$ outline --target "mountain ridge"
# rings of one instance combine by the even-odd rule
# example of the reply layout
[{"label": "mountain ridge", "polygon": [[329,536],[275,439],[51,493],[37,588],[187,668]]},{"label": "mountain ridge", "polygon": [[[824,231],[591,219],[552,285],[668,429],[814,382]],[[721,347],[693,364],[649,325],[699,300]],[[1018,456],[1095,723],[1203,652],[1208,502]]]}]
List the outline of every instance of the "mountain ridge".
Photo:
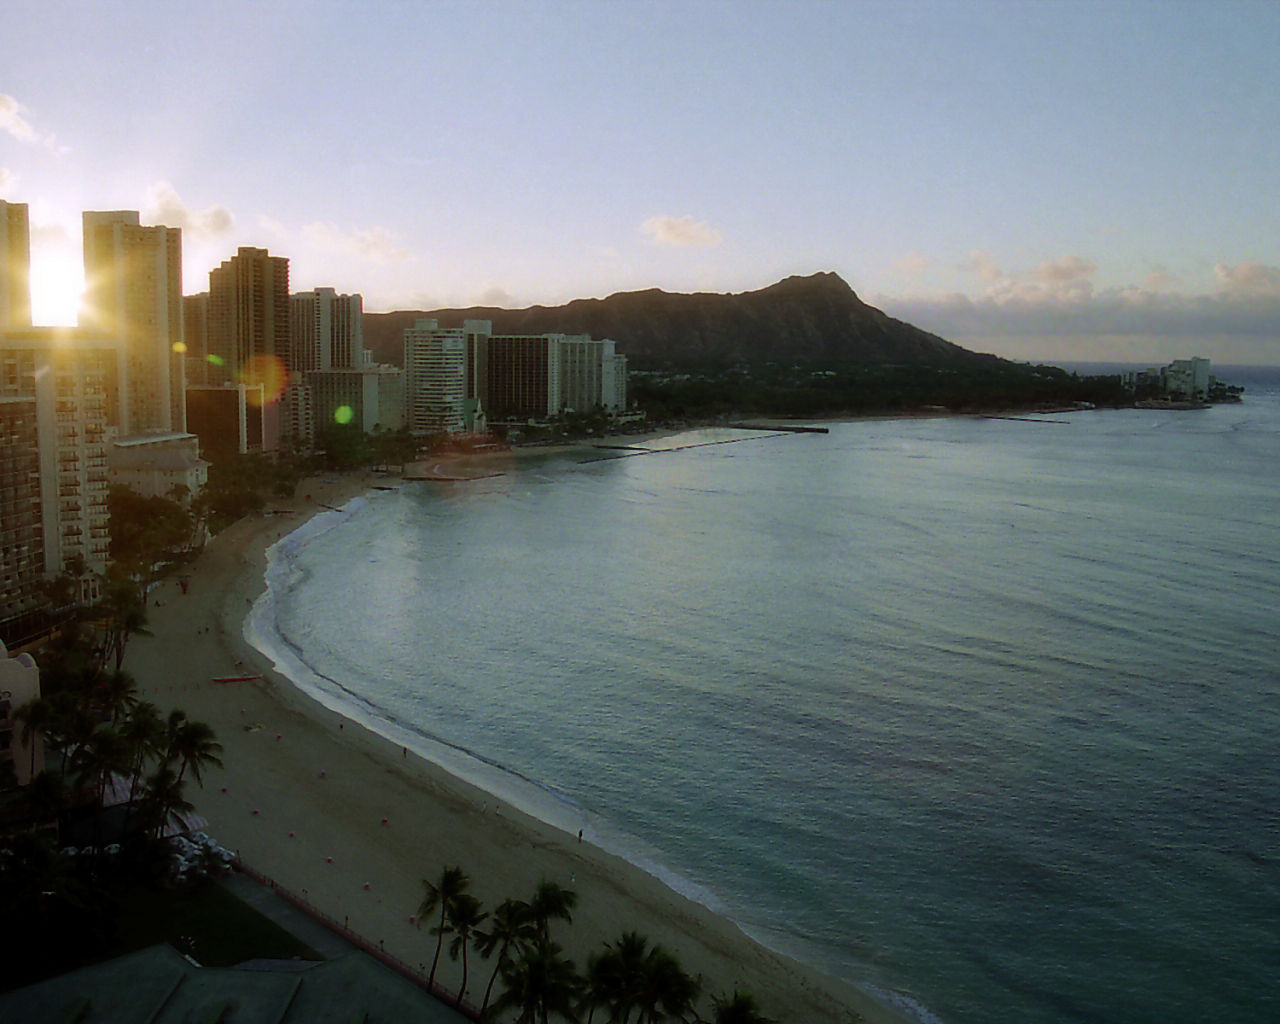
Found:
[{"label": "mountain ridge", "polygon": [[831,271],[790,277],[756,290],[737,293],[676,293],[654,288],[574,300],[559,306],[536,305],[516,310],[482,306],[364,314],[365,343],[376,361],[403,365],[402,331],[420,317],[437,319],[443,327],[457,327],[466,319],[491,320],[495,334],[587,334],[596,339],[612,339],[633,367],[784,360],[810,362],[938,365],[996,358],[971,351],[887,314],[863,302],[846,282]]}]

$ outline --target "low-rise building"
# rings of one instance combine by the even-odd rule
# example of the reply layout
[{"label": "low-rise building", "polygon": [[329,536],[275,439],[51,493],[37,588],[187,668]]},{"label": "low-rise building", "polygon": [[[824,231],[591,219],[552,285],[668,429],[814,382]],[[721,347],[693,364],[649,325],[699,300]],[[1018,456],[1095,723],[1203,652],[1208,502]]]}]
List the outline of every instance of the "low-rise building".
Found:
[{"label": "low-rise building", "polygon": [[14,720],[14,712],[31,700],[40,696],[39,669],[30,655],[22,652],[10,658],[4,640],[0,638],[0,778],[8,774],[9,766],[18,785],[25,786],[44,769],[43,738],[37,730],[28,730]]},{"label": "low-rise building", "polygon": [[107,459],[111,483],[127,487],[145,497],[170,497],[180,494],[184,501],[195,495],[207,482],[208,464],[200,455],[200,441],[194,433],[170,433],[145,435],[117,440],[112,445]]}]

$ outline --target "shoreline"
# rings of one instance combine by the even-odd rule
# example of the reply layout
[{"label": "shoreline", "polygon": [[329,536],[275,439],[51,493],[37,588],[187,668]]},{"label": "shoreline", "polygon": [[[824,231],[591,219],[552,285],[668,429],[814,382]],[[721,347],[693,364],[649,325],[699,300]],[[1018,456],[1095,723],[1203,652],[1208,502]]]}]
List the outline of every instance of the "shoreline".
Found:
[{"label": "shoreline", "polygon": [[[171,577],[152,594],[152,636],[133,640],[126,666],[136,677],[142,695],[166,711],[173,705],[212,725],[224,747],[225,768],[207,772],[201,793],[188,792],[212,834],[246,861],[409,964],[429,964],[435,942],[411,921],[422,893],[421,879],[434,877],[447,864],[458,864],[472,877],[473,892],[490,908],[505,897],[524,898],[545,877],[580,893],[573,924],[557,930],[568,954],[582,967],[588,954],[630,927],[674,952],[692,975],[702,975],[707,996],[740,988],[754,992],[767,1016],[786,1021],[866,1021],[883,1024],[908,1020],[864,992],[760,945],[728,918],[671,888],[646,869],[551,825],[322,703],[276,671],[270,661],[243,638],[245,618],[263,592],[267,548],[327,508],[341,507],[389,478],[370,473],[308,480],[298,487],[312,498],[295,516],[244,519],[214,538],[191,567],[191,590],[184,597]],[[569,444],[461,457],[450,468],[489,476],[496,460],[595,452],[591,445]],[[460,966],[442,956],[438,979],[456,988]],[[488,963],[472,971],[470,992],[483,991]],[[251,674],[259,680],[215,683],[211,679]],[[640,448],[641,438],[616,439]]]}]

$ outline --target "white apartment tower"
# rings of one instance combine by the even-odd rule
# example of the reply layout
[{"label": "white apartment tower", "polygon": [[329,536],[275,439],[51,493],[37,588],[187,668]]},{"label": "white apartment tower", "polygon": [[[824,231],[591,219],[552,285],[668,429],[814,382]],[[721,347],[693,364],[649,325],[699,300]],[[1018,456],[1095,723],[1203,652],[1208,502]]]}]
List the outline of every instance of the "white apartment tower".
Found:
[{"label": "white apartment tower", "polygon": [[83,213],[83,243],[86,286],[82,325],[106,337],[120,339],[123,356],[123,370],[112,384],[115,399],[114,420],[122,435],[185,431],[183,308],[182,304],[181,229],[158,226],[141,226],[137,211],[87,211]]},{"label": "white apartment tower", "polygon": [[441,329],[436,319],[421,318],[404,331],[404,374],[406,423],[412,433],[460,433],[467,429],[467,342],[465,329]]}]

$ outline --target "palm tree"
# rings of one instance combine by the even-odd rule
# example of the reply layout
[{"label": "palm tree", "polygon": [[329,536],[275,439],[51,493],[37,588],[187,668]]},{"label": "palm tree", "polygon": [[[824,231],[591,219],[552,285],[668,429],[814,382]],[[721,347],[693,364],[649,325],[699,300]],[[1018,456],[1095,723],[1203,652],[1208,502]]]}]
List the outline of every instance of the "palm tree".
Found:
[{"label": "palm tree", "polygon": [[48,700],[37,695],[14,710],[12,717],[21,723],[20,739],[23,746],[29,747],[31,760],[29,778],[35,778],[35,765],[38,739],[42,738],[54,721],[56,714],[56,707]]},{"label": "palm tree", "polygon": [[110,721],[114,722],[126,715],[137,701],[137,687],[133,678],[127,673],[117,669],[108,676],[99,686],[99,697]]},{"label": "palm tree", "polygon": [[499,973],[510,961],[509,951],[535,939],[535,932],[528,903],[508,898],[496,907],[491,916],[489,929],[477,933],[477,946],[483,958],[488,959],[496,950],[497,960],[486,988],[479,1015],[484,1020],[494,984]]},{"label": "palm tree", "polygon": [[520,956],[506,965],[502,972],[505,989],[492,1006],[496,1014],[513,1007],[520,1011],[516,1024],[547,1024],[552,1013],[556,1014],[570,1022],[578,1021],[572,1005],[583,984],[572,961],[561,956],[561,947],[554,942],[540,939],[536,944],[523,950]]},{"label": "palm tree", "polygon": [[646,962],[652,951],[648,945],[648,940],[635,931],[629,931],[622,934],[614,943],[606,944],[606,951],[598,957],[603,962],[597,969],[601,977],[601,1005],[607,1005],[611,1011],[611,1020],[627,1024],[631,1013],[639,1003],[641,986]]},{"label": "palm tree", "polygon": [[763,1016],[753,996],[740,992],[735,988],[731,996],[712,996],[713,1012],[712,1024],[777,1024],[772,1020]]},{"label": "palm tree", "polygon": [[115,671],[120,671],[123,663],[126,645],[132,635],[147,635],[147,623],[145,589],[140,592],[131,579],[118,573],[109,579],[97,610],[102,622],[104,632],[97,669],[101,672],[109,658],[113,658]]},{"label": "palm tree", "polygon": [[620,963],[616,951],[606,948],[605,952],[589,956],[579,1008],[587,1010],[587,1024],[591,1024],[597,1008],[609,1008],[611,1020],[615,1020],[622,1003],[619,997],[622,985]]},{"label": "palm tree", "polygon": [[544,879],[539,883],[529,904],[531,916],[538,938],[545,940],[549,937],[549,923],[551,919],[560,919],[568,923],[572,923],[572,911],[577,901],[577,895],[575,891],[565,889],[558,884]]},{"label": "palm tree", "polygon": [[103,727],[94,731],[78,751],[73,763],[81,785],[92,784],[96,803],[102,804],[107,786],[113,774],[122,774],[131,768],[127,744],[119,732],[112,727]]},{"label": "palm tree", "polygon": [[438,908],[440,913],[439,924],[431,930],[438,938],[437,945],[428,981],[430,987],[434,987],[434,980],[444,935],[449,929],[446,923],[446,918],[450,903],[469,888],[470,880],[459,866],[445,867],[436,885],[423,879],[424,895],[417,911],[419,926],[423,918],[431,914]]},{"label": "palm tree", "polygon": [[185,784],[169,764],[162,764],[147,781],[147,795],[145,809],[147,820],[146,828],[150,829],[154,838],[159,838],[170,819],[193,810],[193,805],[183,796],[183,789]]},{"label": "palm tree", "polygon": [[34,776],[24,792],[28,805],[37,816],[53,818],[67,806],[69,796],[63,776],[45,770]]},{"label": "palm tree", "polygon": [[448,914],[449,924],[454,934],[449,951],[451,959],[456,961],[461,953],[462,965],[462,981],[455,1004],[460,1007],[466,988],[468,972],[468,960],[467,953],[470,940],[475,936],[480,925],[489,917],[489,913],[482,913],[480,900],[470,894],[462,893],[455,897],[448,905]]},{"label": "palm tree", "polygon": [[88,743],[95,729],[95,721],[88,709],[73,693],[63,691],[51,695],[49,702],[52,708],[46,730],[46,739],[58,747],[61,753],[60,771],[65,774],[68,762],[75,763],[83,746]]},{"label": "palm tree", "polygon": [[212,728],[205,723],[187,719],[185,713],[179,710],[173,710],[168,719],[168,744],[165,760],[171,762],[175,760],[179,762],[178,781],[182,780],[189,767],[197,783],[202,785],[202,769],[209,764],[221,767],[223,763],[218,755],[222,752],[222,745],[216,742],[216,736]]},{"label": "palm tree", "polygon": [[126,825],[139,794],[139,783],[147,761],[154,758],[159,759],[167,750],[168,733],[157,707],[149,701],[139,701],[133,707],[128,717],[121,723],[119,730],[130,752],[131,761],[130,784],[129,789],[131,800],[126,818]]},{"label": "palm tree", "polygon": [[654,1024],[671,1019],[683,1020],[685,1015],[691,1012],[700,986],[680,967],[675,957],[660,946],[654,946],[644,960],[635,987],[636,1002],[639,1008],[636,1024]]}]

